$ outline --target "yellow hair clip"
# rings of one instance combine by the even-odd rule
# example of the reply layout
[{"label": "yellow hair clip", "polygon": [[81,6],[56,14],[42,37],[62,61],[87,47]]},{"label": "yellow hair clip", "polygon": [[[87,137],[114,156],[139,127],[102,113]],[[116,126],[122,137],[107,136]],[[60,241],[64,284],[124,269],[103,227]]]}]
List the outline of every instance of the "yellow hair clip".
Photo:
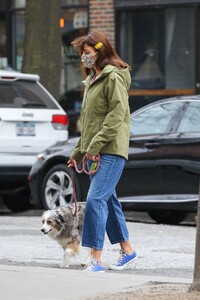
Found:
[{"label": "yellow hair clip", "polygon": [[103,43],[102,42],[98,42],[95,46],[95,49],[99,50],[103,45]]}]

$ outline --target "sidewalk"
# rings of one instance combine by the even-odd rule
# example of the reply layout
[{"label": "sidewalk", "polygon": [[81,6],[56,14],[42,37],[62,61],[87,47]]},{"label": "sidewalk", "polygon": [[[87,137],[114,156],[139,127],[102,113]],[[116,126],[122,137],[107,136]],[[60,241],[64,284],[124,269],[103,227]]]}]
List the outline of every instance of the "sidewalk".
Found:
[{"label": "sidewalk", "polygon": [[96,273],[85,272],[81,270],[63,269],[39,267],[0,265],[0,295],[1,300],[9,300],[13,299],[28,300],[78,300],[95,299],[98,295],[130,291],[135,287],[142,285],[145,285],[151,282],[166,283],[182,283],[189,284],[191,283],[191,279],[182,278],[139,275],[125,274],[123,273],[110,271],[103,273],[96,274]]}]

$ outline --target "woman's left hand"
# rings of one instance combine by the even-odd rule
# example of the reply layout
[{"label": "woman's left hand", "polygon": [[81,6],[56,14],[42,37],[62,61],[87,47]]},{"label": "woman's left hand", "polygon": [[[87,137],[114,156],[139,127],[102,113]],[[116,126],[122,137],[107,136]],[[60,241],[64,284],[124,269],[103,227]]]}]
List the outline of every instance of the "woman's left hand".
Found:
[{"label": "woman's left hand", "polygon": [[95,161],[97,160],[97,156],[99,155],[92,155],[88,153],[86,153],[86,158],[90,160]]}]

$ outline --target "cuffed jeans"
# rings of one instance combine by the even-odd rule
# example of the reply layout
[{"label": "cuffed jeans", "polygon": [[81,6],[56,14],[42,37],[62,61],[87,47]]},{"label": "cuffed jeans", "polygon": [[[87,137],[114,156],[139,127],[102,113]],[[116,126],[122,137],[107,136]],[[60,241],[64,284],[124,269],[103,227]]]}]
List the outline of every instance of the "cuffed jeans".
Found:
[{"label": "cuffed jeans", "polygon": [[[107,233],[109,239],[112,244],[123,242],[129,240],[128,231],[124,215],[122,211],[121,203],[118,201],[115,190],[117,184],[121,176],[125,164],[125,160],[122,156],[102,154],[100,159],[100,166],[96,174],[90,177],[91,181],[87,197],[83,229],[82,246],[89,247],[98,250],[102,250],[104,245],[105,233]],[[91,161],[89,161],[88,165],[91,165]]]}]

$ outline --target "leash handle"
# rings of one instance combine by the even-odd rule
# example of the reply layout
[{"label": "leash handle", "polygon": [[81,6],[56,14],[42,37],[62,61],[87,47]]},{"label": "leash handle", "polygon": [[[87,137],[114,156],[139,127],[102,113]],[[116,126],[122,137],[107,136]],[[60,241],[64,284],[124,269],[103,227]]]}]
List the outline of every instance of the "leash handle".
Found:
[{"label": "leash handle", "polygon": [[87,159],[86,154],[83,158],[82,163],[82,169],[78,169],[77,163],[75,162],[74,161],[74,166],[77,173],[79,173],[79,174],[84,172],[85,174],[90,175],[94,174],[98,171],[100,164],[100,153],[99,155],[98,153],[97,158],[94,162],[93,160],[91,167],[89,171],[87,169],[87,163],[88,157]]}]

